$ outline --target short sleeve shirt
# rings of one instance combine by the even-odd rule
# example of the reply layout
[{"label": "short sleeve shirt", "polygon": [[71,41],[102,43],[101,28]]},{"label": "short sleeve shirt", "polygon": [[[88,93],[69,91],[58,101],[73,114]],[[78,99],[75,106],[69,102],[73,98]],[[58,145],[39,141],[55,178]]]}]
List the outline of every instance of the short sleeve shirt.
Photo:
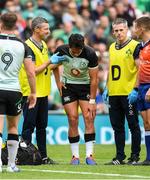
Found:
[{"label": "short sleeve shirt", "polygon": [[67,61],[62,62],[64,70],[63,71],[62,80],[64,83],[77,84],[90,84],[89,69],[94,68],[96,68],[98,65],[98,58],[95,52],[91,47],[87,46],[84,47],[81,54],[77,57],[73,57],[70,53],[69,50],[69,46],[67,45],[62,45],[57,48],[56,52],[59,52],[60,55],[65,55]]}]

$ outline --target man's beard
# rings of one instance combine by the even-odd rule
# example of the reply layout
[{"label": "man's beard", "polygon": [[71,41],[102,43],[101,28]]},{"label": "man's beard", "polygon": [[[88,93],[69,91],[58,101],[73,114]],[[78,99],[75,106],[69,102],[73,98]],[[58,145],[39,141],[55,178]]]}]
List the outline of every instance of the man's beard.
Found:
[{"label": "man's beard", "polygon": [[48,35],[44,35],[42,38],[43,41],[44,39],[44,41],[48,38],[49,34]]}]

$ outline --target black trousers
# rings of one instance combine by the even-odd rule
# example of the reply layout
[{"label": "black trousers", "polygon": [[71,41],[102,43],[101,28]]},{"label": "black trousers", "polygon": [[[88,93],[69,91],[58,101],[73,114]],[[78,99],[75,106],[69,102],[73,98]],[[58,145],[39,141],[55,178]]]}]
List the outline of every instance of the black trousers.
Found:
[{"label": "black trousers", "polygon": [[42,158],[47,157],[46,144],[46,130],[48,119],[48,96],[44,97],[37,98],[36,106],[34,108],[30,109],[28,109],[28,103],[26,102],[26,98],[28,97],[24,97],[24,103],[23,112],[24,120],[23,124],[22,135],[23,139],[28,141],[31,142],[32,138],[32,134],[34,130],[35,127],[36,129],[36,135],[37,145],[42,157]]},{"label": "black trousers", "polygon": [[130,105],[132,104],[128,104],[127,96],[110,96],[109,99],[109,103],[110,105],[109,110],[109,114],[112,127],[114,131],[115,142],[116,148],[116,158],[120,160],[124,160],[126,156],[124,151],[125,145],[125,117],[126,117],[131,134],[131,138],[132,142],[131,147],[131,157],[133,154],[139,156],[140,150],[141,150],[140,146],[141,142],[141,133],[139,125],[138,117],[138,113],[137,109],[136,104]]}]

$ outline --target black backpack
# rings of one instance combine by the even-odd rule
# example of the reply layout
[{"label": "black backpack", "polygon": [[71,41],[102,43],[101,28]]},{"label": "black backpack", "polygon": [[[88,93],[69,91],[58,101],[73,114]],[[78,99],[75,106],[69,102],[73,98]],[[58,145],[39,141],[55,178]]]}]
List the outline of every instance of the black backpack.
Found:
[{"label": "black backpack", "polygon": [[[16,163],[18,165],[41,165],[42,163],[42,158],[40,152],[38,150],[33,144],[26,141],[21,140],[19,143],[18,154],[17,152]],[[8,153],[7,146],[6,144],[4,148],[2,148],[2,161],[3,165],[7,165],[8,161]]]}]

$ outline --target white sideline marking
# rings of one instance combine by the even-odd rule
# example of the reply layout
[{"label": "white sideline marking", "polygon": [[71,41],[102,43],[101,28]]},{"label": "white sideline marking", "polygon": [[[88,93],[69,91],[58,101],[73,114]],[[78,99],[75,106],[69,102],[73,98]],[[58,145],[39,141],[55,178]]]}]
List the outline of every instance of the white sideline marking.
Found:
[{"label": "white sideline marking", "polygon": [[147,176],[134,175],[118,174],[114,174],[100,173],[86,172],[70,171],[54,170],[48,170],[32,169],[26,169],[22,168],[24,169],[20,169],[24,171],[37,172],[41,172],[56,173],[71,174],[77,174],[90,175],[105,176],[110,176],[114,177],[112,176],[117,177],[117,176],[120,177],[135,178],[140,178],[149,179],[149,177]]}]

